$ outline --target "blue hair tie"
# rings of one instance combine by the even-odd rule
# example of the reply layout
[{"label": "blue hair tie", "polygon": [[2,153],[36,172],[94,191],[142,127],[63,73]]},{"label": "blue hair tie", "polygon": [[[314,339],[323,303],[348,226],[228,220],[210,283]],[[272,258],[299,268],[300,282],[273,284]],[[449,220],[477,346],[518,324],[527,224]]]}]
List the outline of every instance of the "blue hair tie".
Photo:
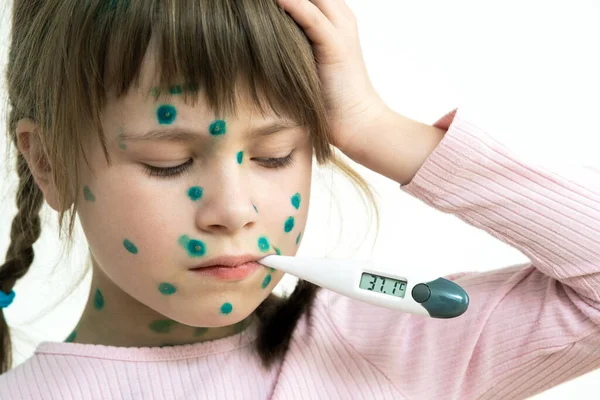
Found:
[{"label": "blue hair tie", "polygon": [[0,309],[8,307],[13,301],[16,295],[16,293],[12,289],[11,292],[7,294],[0,290]]}]

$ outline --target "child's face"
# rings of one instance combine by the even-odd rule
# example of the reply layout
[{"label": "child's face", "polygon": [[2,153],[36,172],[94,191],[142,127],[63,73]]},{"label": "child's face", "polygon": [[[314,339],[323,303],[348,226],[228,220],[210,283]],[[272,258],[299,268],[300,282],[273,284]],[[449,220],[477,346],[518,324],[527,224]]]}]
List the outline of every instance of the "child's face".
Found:
[{"label": "child's face", "polygon": [[[117,290],[170,319],[192,326],[218,327],[245,319],[268,295],[284,274],[262,266],[243,279],[227,280],[199,275],[189,270],[216,257],[231,255],[250,255],[259,258],[279,250],[284,255],[295,255],[306,222],[311,180],[312,150],[308,132],[302,126],[284,129],[264,135],[255,134],[259,129],[275,123],[290,123],[276,118],[264,119],[250,107],[247,96],[236,117],[215,118],[202,99],[194,106],[184,104],[182,94],[174,94],[158,97],[151,95],[152,81],[146,80],[141,89],[130,92],[125,98],[110,100],[101,118],[112,164],[106,165],[99,141],[93,138],[89,144],[93,174],[86,167],[81,171],[83,191],[78,199],[79,216],[87,237],[96,268],[114,288],[105,292]],[[163,133],[186,131],[185,135],[171,139],[159,138]],[[173,173],[168,176],[151,176],[144,166],[151,166],[155,175]],[[143,135],[155,130],[154,139],[144,140]],[[186,90],[186,83],[182,82],[181,90]],[[171,172],[158,168],[174,168]]]}]

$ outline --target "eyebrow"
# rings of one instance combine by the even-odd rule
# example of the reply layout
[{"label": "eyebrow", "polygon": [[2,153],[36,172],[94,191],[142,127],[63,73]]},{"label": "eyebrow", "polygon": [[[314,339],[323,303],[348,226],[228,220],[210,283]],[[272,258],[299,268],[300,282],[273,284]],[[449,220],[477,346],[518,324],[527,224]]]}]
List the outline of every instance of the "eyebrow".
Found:
[{"label": "eyebrow", "polygon": [[[120,136],[121,141],[126,142],[162,141],[193,141],[204,140],[205,136],[196,131],[179,127],[169,127],[167,128],[159,128],[151,130],[142,134],[136,134],[123,130]],[[248,133],[249,139],[254,139],[271,135],[286,130],[301,127],[296,123],[285,121],[278,121],[274,123],[252,129]]]}]

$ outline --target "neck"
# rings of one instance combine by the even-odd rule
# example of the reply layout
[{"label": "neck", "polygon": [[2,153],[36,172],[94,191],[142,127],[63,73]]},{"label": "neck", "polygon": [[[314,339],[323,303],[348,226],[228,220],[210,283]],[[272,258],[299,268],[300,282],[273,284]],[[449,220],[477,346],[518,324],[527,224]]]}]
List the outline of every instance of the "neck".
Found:
[{"label": "neck", "polygon": [[253,313],[245,319],[235,324],[221,327],[212,328],[198,327],[185,325],[172,320],[139,302],[116,286],[100,269],[93,261],[93,276],[89,296],[82,316],[74,330],[66,341],[84,344],[93,344],[122,347],[158,347],[185,344],[189,344],[222,338],[239,333],[254,321],[256,317]]}]

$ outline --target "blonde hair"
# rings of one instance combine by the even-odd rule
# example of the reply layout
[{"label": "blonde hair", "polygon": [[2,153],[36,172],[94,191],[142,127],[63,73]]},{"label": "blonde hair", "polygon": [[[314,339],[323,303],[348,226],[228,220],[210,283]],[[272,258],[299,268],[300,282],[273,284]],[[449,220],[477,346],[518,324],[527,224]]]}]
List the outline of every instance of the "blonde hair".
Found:
[{"label": "blonde hair", "polygon": [[[331,163],[349,178],[377,210],[374,196],[361,176],[336,157],[332,147],[325,103],[310,43],[301,28],[272,0],[148,0],[131,2],[127,0],[14,0],[7,77],[9,112],[7,131],[12,143],[17,147],[16,124],[21,119],[28,118],[37,124],[41,147],[51,167],[52,178],[59,194],[59,229],[63,227],[64,217],[69,214],[68,239],[72,239],[76,208],[73,202],[80,190],[77,174],[79,155],[87,156],[83,147],[84,135],[98,134],[106,160],[110,161],[99,117],[111,89],[120,97],[139,82],[139,74],[152,37],[157,39],[156,61],[159,68],[160,89],[167,91],[174,82],[191,82],[197,84],[195,96],[185,93],[186,101],[195,101],[201,92],[217,115],[234,113],[237,107],[234,82],[243,77],[258,108],[264,112],[264,101],[276,115],[290,117],[309,129],[316,159],[319,164]],[[41,228],[39,214],[43,201],[43,195],[33,179],[24,157],[17,151],[17,171],[20,182],[17,195],[18,212],[13,221],[6,261],[0,268],[0,289],[7,293],[28,270],[34,259],[33,245],[39,237]],[[300,279],[292,295],[285,299],[271,295],[255,310],[261,327],[257,349],[265,367],[285,354],[293,331],[300,316],[309,310],[319,287]],[[11,367],[11,341],[4,315],[0,309],[0,374]]]}]

